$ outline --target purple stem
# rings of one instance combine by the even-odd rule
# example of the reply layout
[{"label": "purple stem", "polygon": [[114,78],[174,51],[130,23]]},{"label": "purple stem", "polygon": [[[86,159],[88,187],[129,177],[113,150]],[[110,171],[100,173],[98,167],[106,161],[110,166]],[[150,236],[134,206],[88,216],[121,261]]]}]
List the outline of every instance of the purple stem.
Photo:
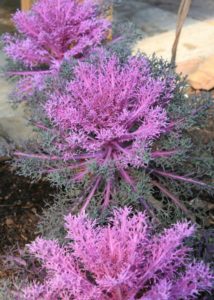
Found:
[{"label": "purple stem", "polygon": [[[127,183],[131,186],[134,192],[136,192],[136,188],[135,184],[136,185],[133,179],[129,176],[128,172],[124,171],[126,170],[122,168],[118,168],[119,172],[120,172],[121,176],[124,180]],[[139,199],[141,203],[144,207],[144,208],[153,218],[157,220],[157,218],[156,218],[154,213],[151,208],[150,208],[142,196],[140,199]],[[117,156],[115,153],[114,156],[115,160],[117,157]]]},{"label": "purple stem", "polygon": [[53,71],[49,70],[41,70],[37,71],[12,71],[6,72],[6,75],[12,76],[13,75],[28,76],[29,76],[37,74],[49,74]]},{"label": "purple stem", "polygon": [[145,209],[150,215],[157,224],[160,224],[160,222],[154,212],[154,210],[151,204],[146,202],[147,201],[143,198],[145,197],[140,197],[139,200],[139,202],[143,205]]},{"label": "purple stem", "polygon": [[[124,180],[127,183],[131,186],[134,192],[136,192],[136,188],[135,184],[136,185],[133,179],[129,176],[128,172],[124,171],[126,170],[122,168],[118,168],[119,172],[120,172],[121,176]],[[142,196],[139,200],[142,205],[143,205],[145,210],[156,220],[158,221],[151,207],[149,207],[149,206],[146,202]],[[117,159],[117,154],[115,153],[114,152],[113,156],[116,161]],[[116,146],[116,143],[115,144]]]},{"label": "purple stem", "polygon": [[70,159],[70,160],[74,159],[75,160],[82,159],[97,158],[103,158],[103,156],[105,153],[104,151],[100,151],[100,152],[84,154],[75,155],[71,158]]},{"label": "purple stem", "polygon": [[111,187],[112,183],[111,180],[108,180],[108,181],[105,188],[105,195],[103,204],[103,208],[109,207],[108,206],[110,201]]},{"label": "purple stem", "polygon": [[129,184],[133,189],[135,192],[136,190],[135,184],[134,182],[130,176],[129,176],[128,172],[125,171],[125,169],[121,168],[120,167],[119,171],[121,175],[125,182]]},{"label": "purple stem", "polygon": [[178,150],[171,150],[167,151],[155,151],[151,153],[152,157],[152,158],[163,157],[167,157],[175,154],[178,153]]},{"label": "purple stem", "polygon": [[114,37],[113,39],[110,39],[112,40],[107,43],[112,44],[113,44],[119,41],[123,41],[121,40],[125,39],[120,36],[116,36],[118,37]]},{"label": "purple stem", "polygon": [[[188,115],[186,115],[186,116],[182,118],[175,121],[170,122],[169,126],[165,129],[168,131],[169,131],[175,126],[183,122],[184,121],[186,121],[184,120],[190,116]],[[210,106],[206,104],[203,105],[199,107],[200,108],[194,109],[191,113],[191,115],[194,116],[199,112],[208,108]]]},{"label": "purple stem", "polygon": [[[81,207],[81,212],[85,210],[89,204],[97,189],[99,185],[101,178],[101,176],[98,176],[92,189],[90,193],[86,199],[86,200],[82,208]],[[107,151],[106,157],[105,158],[103,162],[104,165],[108,160],[110,157],[112,153],[112,147],[109,147]]]},{"label": "purple stem", "polygon": [[161,184],[158,182],[154,180],[152,180],[152,184],[158,188],[163,194],[171,199],[175,205],[181,209],[193,222],[195,222],[195,218],[194,217],[191,213],[186,207],[186,206],[181,203],[179,198],[177,197],[167,189]]},{"label": "purple stem", "polygon": [[[105,193],[104,201],[103,204],[103,208],[105,208],[109,205],[110,199],[111,183],[112,185],[111,180],[108,180],[106,185],[104,193]],[[103,163],[104,164],[108,161],[112,153],[112,147],[109,147],[107,153],[106,157]]]},{"label": "purple stem", "polygon": [[126,125],[128,127],[132,127],[130,126],[134,123],[132,122],[135,122],[138,117],[140,112],[145,109],[141,107],[139,107],[133,114],[127,122]]},{"label": "purple stem", "polygon": [[212,187],[200,181],[195,180],[190,178],[188,178],[184,176],[180,176],[175,174],[162,171],[161,171],[154,169],[146,168],[149,170],[150,170],[155,173],[163,176],[171,178],[177,180],[179,180],[187,182],[194,184],[197,184],[203,186],[210,187]]},{"label": "purple stem", "polygon": [[112,153],[112,147],[109,147],[107,151],[107,154],[104,160],[103,164],[104,164],[109,160]]},{"label": "purple stem", "polygon": [[173,121],[169,123],[168,127],[165,128],[165,132],[169,132],[171,130],[177,125],[181,123],[186,119],[184,118],[180,119],[176,121]]},{"label": "purple stem", "polygon": [[96,180],[96,181],[90,193],[86,199],[86,200],[83,206],[80,211],[81,212],[85,211],[85,210],[89,204],[92,198],[93,197],[96,190],[97,189],[101,179],[101,176],[99,176]]},{"label": "purple stem", "polygon": [[53,169],[55,168],[44,170],[44,173],[50,173],[58,171],[65,169],[72,169],[70,170],[75,169],[77,169],[82,167],[86,165],[87,163],[88,165],[88,160],[87,162],[79,163],[80,164],[75,164],[70,166],[66,166],[61,168],[57,168]]},{"label": "purple stem", "polygon": [[139,130],[137,131],[133,131],[135,132],[125,134],[119,138],[120,141],[129,140],[131,140],[137,137],[137,134],[138,136],[141,132]]},{"label": "purple stem", "polygon": [[[135,191],[136,189],[134,181],[133,181],[129,175],[125,170],[124,168],[119,167],[118,169],[121,175],[125,182],[129,184],[133,189]],[[114,160],[117,161],[118,157],[116,153],[113,153]]]},{"label": "purple stem", "polygon": [[81,181],[88,172],[87,168],[86,170],[84,170],[75,175],[72,179],[72,181]]},{"label": "purple stem", "polygon": [[71,160],[78,160],[92,158],[96,158],[103,157],[104,152],[99,152],[88,154],[83,154],[75,155],[72,157],[65,159],[63,157],[53,156],[44,155],[38,154],[28,153],[24,153],[19,151],[15,151],[14,154],[14,155],[28,158],[32,158],[44,160],[53,160],[51,161],[60,160],[68,161]]},{"label": "purple stem", "polygon": [[22,152],[16,151],[15,150],[14,155],[28,158],[32,158],[46,160],[54,160],[52,161],[59,160],[63,159],[57,156],[52,156],[37,154],[24,153]]},{"label": "purple stem", "polygon": [[117,142],[112,142],[112,143],[115,147],[115,148],[121,152],[122,152],[127,155],[129,152],[130,151],[126,148],[121,147]]},{"label": "purple stem", "polygon": [[31,123],[38,128],[48,131],[51,130],[49,131],[53,130],[47,127],[42,124],[32,121]]}]

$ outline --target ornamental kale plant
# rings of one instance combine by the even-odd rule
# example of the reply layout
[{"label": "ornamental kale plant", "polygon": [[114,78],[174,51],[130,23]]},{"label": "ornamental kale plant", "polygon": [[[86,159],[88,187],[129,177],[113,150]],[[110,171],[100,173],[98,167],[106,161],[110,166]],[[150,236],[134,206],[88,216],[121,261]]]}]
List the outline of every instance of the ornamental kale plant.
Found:
[{"label": "ornamental kale plant", "polygon": [[[127,169],[131,166],[135,168],[146,167],[148,158],[147,157],[154,139],[167,130],[168,124],[168,119],[165,107],[171,99],[175,84],[173,78],[154,78],[150,73],[149,61],[143,57],[130,57],[122,66],[119,59],[115,54],[109,57],[101,50],[97,63],[83,62],[77,63],[73,70],[74,79],[68,82],[63,92],[56,91],[45,104],[45,110],[53,125],[53,132],[57,131],[59,135],[53,142],[58,152],[58,156],[37,156],[52,161],[60,161],[65,162],[65,168],[76,171],[72,181],[80,181],[87,176],[91,177],[91,190],[83,207],[87,207],[96,191],[106,177],[104,189],[104,207],[108,206],[115,178],[115,170],[125,182],[135,189],[135,184]],[[153,157],[163,155],[158,151],[151,152]],[[46,170],[49,173],[56,172],[54,168]],[[92,170],[98,168],[101,174],[97,174]],[[171,155],[171,152],[164,152],[164,155]]]},{"label": "ornamental kale plant", "polygon": [[177,223],[160,234],[154,235],[145,214],[139,212],[133,216],[131,209],[126,207],[122,209],[114,210],[113,215],[110,219],[110,224],[105,226],[99,226],[84,213],[76,216],[70,214],[65,218],[68,242],[62,246],[55,240],[46,240],[38,238],[28,246],[30,253],[38,259],[46,271],[46,277],[40,282],[34,282],[23,288],[20,295],[21,299],[79,299],[84,300],[101,299],[123,300],[138,299],[146,300],[169,299],[196,299],[200,292],[205,290],[209,291],[212,287],[213,275],[207,266],[201,262],[192,261],[190,255],[190,248],[183,243],[185,238],[192,236],[196,228],[187,222]]},{"label": "ornamental kale plant", "polygon": [[55,64],[58,64],[65,57],[83,55],[88,48],[100,44],[103,39],[105,39],[110,25],[106,19],[98,18],[98,9],[95,1],[89,0],[82,1],[72,0],[38,0],[29,12],[25,12],[19,11],[14,14],[13,21],[20,35],[16,36],[7,35],[5,39],[6,42],[5,51],[13,60],[21,62],[25,66],[30,68],[35,67],[41,67],[43,64],[49,68]]},{"label": "ornamental kale plant", "polygon": [[[64,82],[64,86],[58,89],[54,84],[50,85],[56,88],[48,91],[44,107],[45,112],[48,118],[35,125],[42,134],[37,145],[33,143],[36,153],[15,152],[19,158],[16,162],[21,168],[21,174],[30,175],[34,178],[39,178],[45,174],[51,182],[65,188],[75,196],[76,202],[73,207],[84,210],[91,206],[106,208],[109,204],[124,205],[124,198],[130,203],[136,205],[140,204],[154,216],[158,213],[161,218],[176,216],[180,211],[193,219],[191,208],[192,187],[209,189],[208,185],[196,179],[185,175],[191,173],[197,177],[197,168],[200,168],[200,175],[203,176],[203,161],[197,159],[199,155],[191,141],[191,137],[188,131],[198,121],[204,106],[199,105],[193,109],[188,103],[185,93],[186,84],[176,76],[170,66],[165,63],[154,58],[150,60],[142,55],[131,57],[120,57],[100,49],[98,53],[85,60],[70,63],[72,70],[68,80]],[[210,164],[205,165],[205,172],[209,175],[212,171],[212,164],[210,159]],[[184,202],[179,199],[180,194]]]},{"label": "ornamental kale plant", "polygon": [[71,56],[76,57],[84,56],[91,48],[98,45],[107,38],[110,28],[110,22],[101,16],[101,12],[95,0],[86,0],[82,1],[74,0],[37,0],[29,12],[17,11],[13,17],[13,22],[19,34],[14,35],[6,34],[3,38],[4,50],[8,57],[16,64],[15,69],[8,73],[8,75],[15,75],[23,77],[19,83],[18,88],[22,90],[22,93],[30,92],[32,88],[36,88],[38,81],[42,82],[45,74],[52,72],[57,71],[63,59],[65,59]]}]

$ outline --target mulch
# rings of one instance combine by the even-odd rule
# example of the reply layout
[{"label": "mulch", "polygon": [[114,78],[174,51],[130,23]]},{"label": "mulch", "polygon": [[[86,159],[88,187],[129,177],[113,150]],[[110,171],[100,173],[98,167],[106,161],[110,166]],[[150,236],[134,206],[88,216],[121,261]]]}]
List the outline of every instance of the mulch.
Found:
[{"label": "mulch", "polygon": [[[47,202],[53,201],[54,189],[46,182],[41,181],[36,183],[31,183],[29,179],[18,175],[12,170],[8,162],[6,163],[0,163],[0,256],[9,252],[11,248],[19,247],[22,248],[27,244],[34,240],[36,235],[36,227],[41,213]],[[0,279],[3,274],[1,274],[1,261],[0,264]]]}]

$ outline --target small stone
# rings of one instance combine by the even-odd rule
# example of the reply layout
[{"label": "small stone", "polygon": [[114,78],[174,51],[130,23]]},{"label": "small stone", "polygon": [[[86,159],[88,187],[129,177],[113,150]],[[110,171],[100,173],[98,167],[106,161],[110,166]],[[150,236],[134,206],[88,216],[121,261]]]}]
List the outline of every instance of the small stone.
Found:
[{"label": "small stone", "polygon": [[32,208],[31,210],[36,216],[37,212],[36,208]]},{"label": "small stone", "polygon": [[[0,75],[0,91],[1,89],[0,98],[0,136],[8,137],[18,145],[21,141],[26,141],[27,137],[32,136],[33,132],[31,127],[28,124],[26,117],[25,118],[26,113],[25,109],[26,105],[23,103],[20,104],[17,109],[13,109],[9,101],[9,96],[14,88],[14,83],[8,81]],[[0,69],[6,65],[6,59],[1,50],[0,52]]]},{"label": "small stone", "polygon": [[26,241],[29,239],[25,236],[26,235],[21,234],[22,239],[24,239]]},{"label": "small stone", "polygon": [[13,219],[9,218],[7,218],[5,222],[8,227],[12,225],[14,225],[14,223]]}]

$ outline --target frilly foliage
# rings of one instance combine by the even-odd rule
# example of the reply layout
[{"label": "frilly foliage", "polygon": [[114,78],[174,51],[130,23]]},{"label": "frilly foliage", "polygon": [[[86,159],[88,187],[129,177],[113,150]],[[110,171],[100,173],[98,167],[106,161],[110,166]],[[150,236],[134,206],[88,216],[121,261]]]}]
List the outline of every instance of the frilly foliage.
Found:
[{"label": "frilly foliage", "polygon": [[7,55],[15,61],[20,61],[27,67],[40,67],[43,65],[51,67],[60,63],[63,58],[67,58],[73,56],[83,55],[88,48],[98,45],[106,38],[110,23],[105,19],[99,17],[98,7],[93,0],[80,1],[74,0],[37,0],[30,11],[26,12],[18,11],[13,15],[13,21],[18,32],[18,36],[5,35],[5,45],[4,49]]},{"label": "frilly foliage", "polygon": [[99,226],[84,213],[76,216],[70,214],[65,218],[68,241],[62,246],[55,240],[46,240],[38,238],[28,246],[30,253],[38,259],[46,271],[46,277],[41,282],[34,282],[23,288],[19,294],[22,299],[79,299],[83,300],[102,299],[128,300],[133,299],[151,300],[164,299],[196,299],[201,291],[209,291],[212,287],[213,276],[208,266],[200,262],[192,261],[189,255],[191,249],[184,245],[183,241],[194,233],[194,226],[187,222],[178,223],[160,234],[154,234],[145,215],[140,212],[133,215],[130,209],[126,207],[114,211],[108,226]]},{"label": "frilly foliage", "polygon": [[[153,57],[149,59],[144,56],[128,57],[124,54],[119,56],[103,50],[99,50],[86,59],[81,61],[71,60],[64,61],[57,77],[48,77],[45,89],[34,93],[32,103],[36,103],[37,98],[41,99],[44,109],[35,105],[35,127],[39,136],[38,144],[34,144],[32,153],[16,153],[18,158],[15,164],[19,166],[21,174],[38,178],[45,176],[54,184],[68,191],[73,190],[82,182],[86,188],[77,201],[77,207],[93,208],[103,206],[124,204],[122,199],[126,199],[139,208],[139,204],[148,210],[153,217],[158,216],[164,223],[180,217],[184,214],[193,220],[193,211],[201,220],[206,215],[205,211],[195,210],[190,201],[196,195],[200,197],[202,190],[212,193],[212,189],[209,184],[213,171],[212,148],[210,144],[201,148],[196,145],[191,134],[191,128],[196,128],[205,122],[207,110],[210,104],[209,98],[200,99],[194,96],[186,96],[186,90],[187,86],[185,81],[175,74],[170,65]],[[206,174],[206,183],[199,181]]]},{"label": "frilly foliage", "polygon": [[24,99],[32,94],[34,90],[43,88],[43,83],[48,73],[53,75],[57,73],[63,60],[72,57],[80,58],[87,55],[92,49],[107,40],[111,30],[111,23],[107,18],[104,11],[101,7],[100,3],[93,0],[77,1],[79,0],[36,0],[30,11],[24,12],[19,10],[13,15],[12,20],[17,31],[17,34],[6,34],[1,38],[3,50],[6,54],[8,59],[8,63],[4,71],[9,78],[19,78],[18,83],[11,97],[13,103]]}]

